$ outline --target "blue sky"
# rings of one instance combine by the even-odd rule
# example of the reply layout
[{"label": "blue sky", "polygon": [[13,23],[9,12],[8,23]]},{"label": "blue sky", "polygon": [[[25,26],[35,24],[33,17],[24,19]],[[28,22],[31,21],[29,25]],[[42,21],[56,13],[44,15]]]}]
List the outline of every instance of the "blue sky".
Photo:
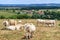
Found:
[{"label": "blue sky", "polygon": [[0,4],[37,4],[48,3],[60,3],[60,0],[0,0]]}]

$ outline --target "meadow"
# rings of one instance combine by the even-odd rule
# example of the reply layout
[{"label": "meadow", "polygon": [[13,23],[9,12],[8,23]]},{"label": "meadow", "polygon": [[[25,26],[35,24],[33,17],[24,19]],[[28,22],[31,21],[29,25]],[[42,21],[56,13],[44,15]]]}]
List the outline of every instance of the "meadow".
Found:
[{"label": "meadow", "polygon": [[[22,24],[28,23],[32,23],[36,26],[36,30],[34,34],[34,37],[29,40],[60,40],[60,25],[59,27],[60,21],[56,20],[56,24],[55,27],[45,27],[45,26],[40,24],[40,22],[37,26],[37,22],[36,19],[19,19],[23,21]],[[24,40],[26,39],[22,39],[25,33],[23,30],[13,30],[15,31],[9,30],[3,30],[1,29],[5,28],[2,23],[4,19],[0,19],[0,40]]]}]

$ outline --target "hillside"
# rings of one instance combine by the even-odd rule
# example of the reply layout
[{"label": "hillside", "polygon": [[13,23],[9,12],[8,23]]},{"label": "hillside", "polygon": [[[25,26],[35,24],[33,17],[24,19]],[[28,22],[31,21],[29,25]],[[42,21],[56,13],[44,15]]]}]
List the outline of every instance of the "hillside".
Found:
[{"label": "hillside", "polygon": [[41,9],[48,9],[52,8],[50,9],[60,8],[60,4],[50,3],[48,4],[0,4],[0,7],[16,7],[20,8],[31,9],[29,8],[34,9],[36,8],[37,10],[38,8]]}]

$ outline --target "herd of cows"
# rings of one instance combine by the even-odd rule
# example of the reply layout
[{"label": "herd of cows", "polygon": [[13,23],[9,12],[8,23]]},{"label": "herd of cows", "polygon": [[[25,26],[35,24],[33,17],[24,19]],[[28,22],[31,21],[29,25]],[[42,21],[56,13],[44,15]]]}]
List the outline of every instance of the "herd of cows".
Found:
[{"label": "herd of cows", "polygon": [[[11,20],[4,20],[3,23],[4,27],[5,25],[5,29],[12,30],[18,30],[22,29],[26,32],[25,37],[27,39],[29,39],[33,37],[34,33],[36,30],[36,26],[32,23],[28,23],[22,24],[23,21],[21,20],[18,21],[14,19],[9,19]],[[49,26],[53,27],[51,26],[55,26],[55,24],[56,20],[46,20],[40,19],[36,19],[37,23],[37,27],[39,23],[40,24]]]}]

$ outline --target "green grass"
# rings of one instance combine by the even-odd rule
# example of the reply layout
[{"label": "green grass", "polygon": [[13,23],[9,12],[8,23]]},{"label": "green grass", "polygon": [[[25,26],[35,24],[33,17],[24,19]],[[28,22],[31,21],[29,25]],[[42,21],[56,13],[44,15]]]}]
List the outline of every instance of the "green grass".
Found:
[{"label": "green grass", "polygon": [[0,10],[0,15],[7,17],[14,15],[17,15],[15,13],[7,11],[4,11]]}]

